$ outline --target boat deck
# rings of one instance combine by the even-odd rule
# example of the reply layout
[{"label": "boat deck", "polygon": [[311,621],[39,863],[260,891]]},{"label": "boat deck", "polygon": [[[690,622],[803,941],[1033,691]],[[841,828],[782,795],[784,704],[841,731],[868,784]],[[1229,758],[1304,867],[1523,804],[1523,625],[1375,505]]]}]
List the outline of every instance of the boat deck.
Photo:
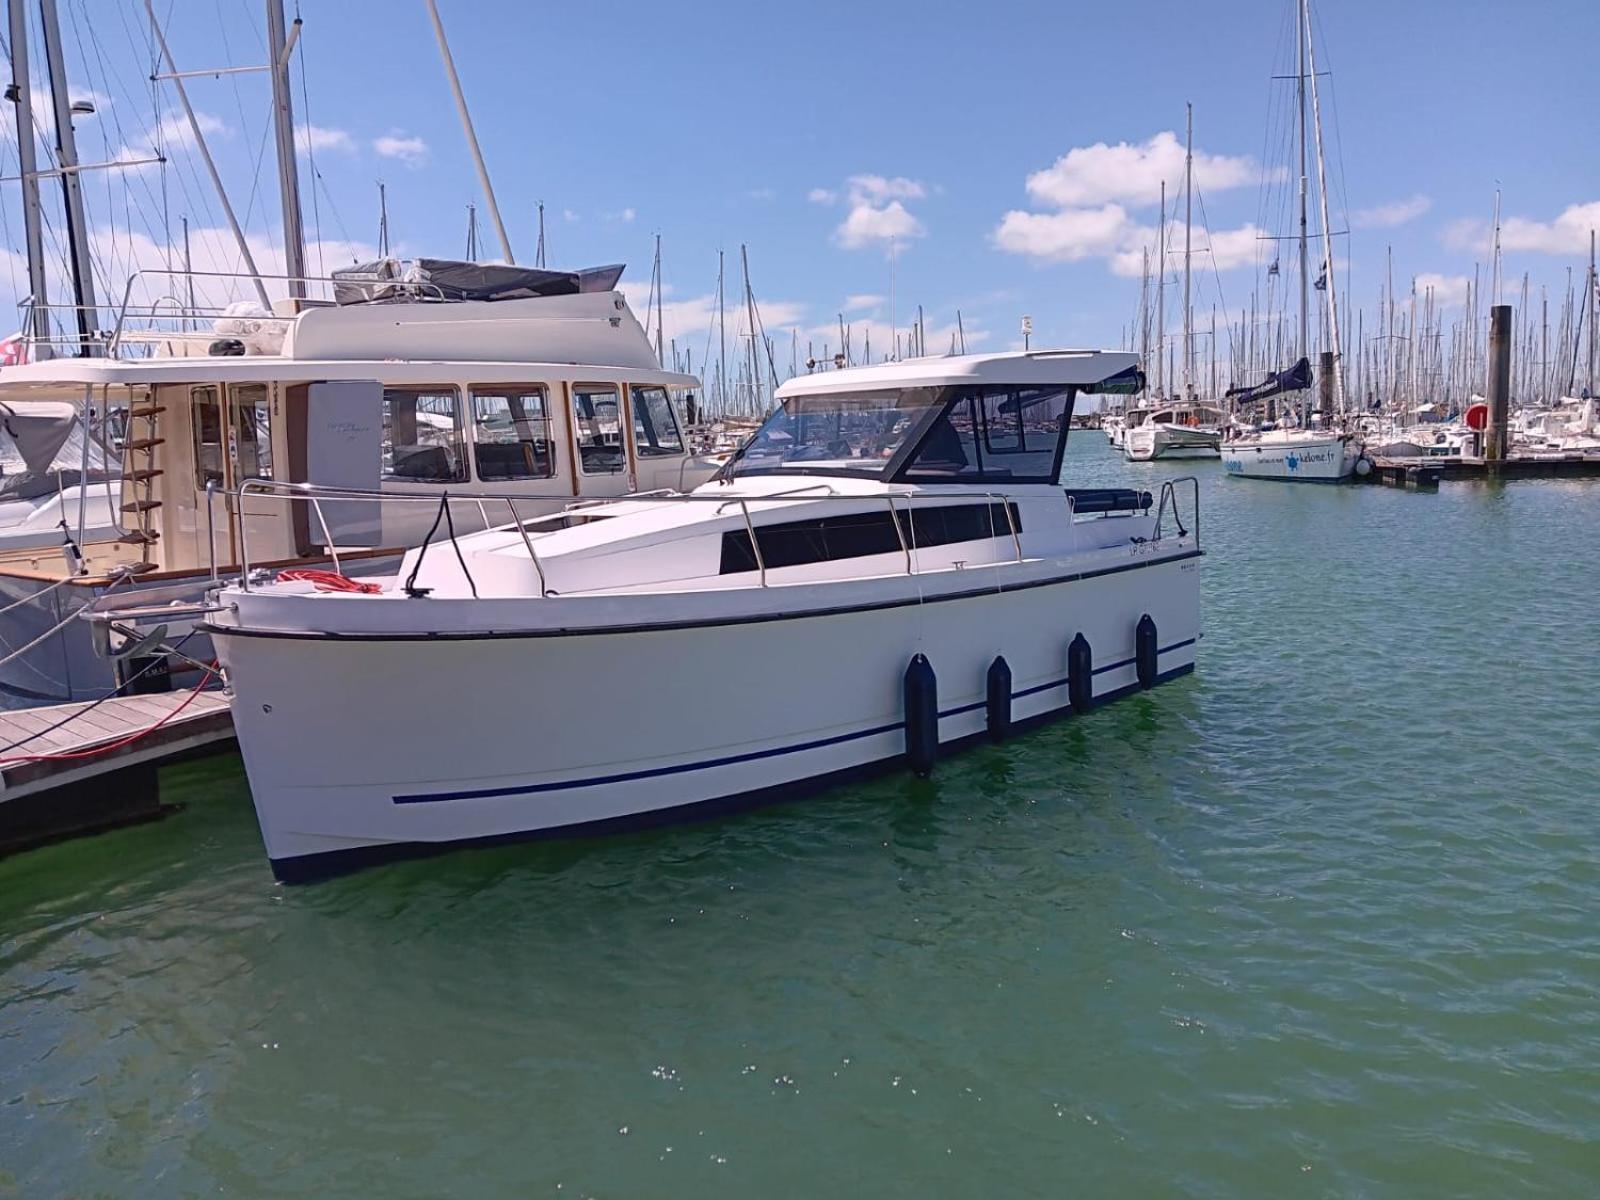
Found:
[{"label": "boat deck", "polygon": [[220,690],[122,696],[95,702],[60,704],[0,713],[0,855],[85,832],[151,819],[163,813],[155,780],[160,766],[202,752],[225,749],[234,738],[229,697]]}]

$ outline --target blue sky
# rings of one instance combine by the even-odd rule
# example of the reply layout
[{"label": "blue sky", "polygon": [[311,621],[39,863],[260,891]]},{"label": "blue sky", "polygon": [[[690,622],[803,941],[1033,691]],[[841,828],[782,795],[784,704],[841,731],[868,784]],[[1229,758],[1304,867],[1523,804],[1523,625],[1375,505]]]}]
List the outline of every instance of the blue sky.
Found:
[{"label": "blue sky", "polygon": [[[655,233],[663,235],[669,331],[701,361],[718,247],[729,251],[730,294],[737,294],[737,247],[748,243],[757,299],[786,366],[791,326],[820,351],[841,311],[882,350],[890,317],[889,233],[895,235],[895,322],[902,330],[922,303],[932,349],[945,350],[958,307],[973,346],[1011,345],[1024,312],[1033,316],[1036,345],[1114,345],[1134,316],[1140,289],[1138,258],[1156,220],[1151,181],[1181,182],[1181,142],[1185,101],[1194,102],[1199,178],[1219,270],[1197,258],[1202,312],[1220,295],[1235,315],[1262,277],[1261,232],[1283,233],[1262,203],[1261,175],[1282,157],[1267,135],[1292,20],[1288,2],[936,5],[548,4],[439,0],[518,260],[533,259],[536,201],[544,200],[552,266],[624,261],[642,300]],[[1600,214],[1592,58],[1600,39],[1600,4],[1581,2],[1403,4],[1347,0],[1318,11],[1319,67],[1332,72],[1324,113],[1348,211],[1332,214],[1357,305],[1375,306],[1389,244],[1399,289],[1420,275],[1447,301],[1485,256],[1495,188],[1503,189],[1506,279],[1550,284],[1554,308]],[[392,237],[402,254],[461,255],[468,202],[482,202],[421,0],[305,0],[299,120],[312,124],[317,185],[303,175],[306,218],[329,268],[376,243],[377,179],[387,181]],[[169,166],[97,174],[89,187],[107,278],[149,259],[187,213],[206,262],[229,260],[220,213],[185,142],[170,89],[153,112],[141,6],[122,0],[60,0],[75,89],[96,92],[97,114],[78,123],[82,158],[136,157],[164,116]],[[189,85],[234,199],[263,248],[277,240],[271,153],[255,171],[267,114],[263,77],[233,76]],[[260,60],[260,5],[244,0],[177,0],[168,33],[183,69]],[[0,287],[25,292],[14,255],[23,247],[16,186],[5,184],[5,247],[13,255]],[[0,157],[15,174],[14,137]]]}]

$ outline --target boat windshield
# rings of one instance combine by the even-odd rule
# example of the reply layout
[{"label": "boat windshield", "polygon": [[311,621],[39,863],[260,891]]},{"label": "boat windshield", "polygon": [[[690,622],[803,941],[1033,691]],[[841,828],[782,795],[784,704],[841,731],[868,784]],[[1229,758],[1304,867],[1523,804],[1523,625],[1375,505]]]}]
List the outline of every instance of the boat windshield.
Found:
[{"label": "boat windshield", "polygon": [[912,388],[845,394],[789,397],[762,425],[725,468],[725,478],[762,473],[792,471],[881,475],[907,440],[917,435],[942,401],[938,388]]}]

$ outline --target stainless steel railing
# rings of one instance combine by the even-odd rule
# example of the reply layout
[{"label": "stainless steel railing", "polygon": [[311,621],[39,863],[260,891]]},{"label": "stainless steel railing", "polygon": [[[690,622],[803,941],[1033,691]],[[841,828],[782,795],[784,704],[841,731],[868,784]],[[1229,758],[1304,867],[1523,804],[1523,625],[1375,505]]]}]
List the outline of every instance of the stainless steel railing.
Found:
[{"label": "stainless steel railing", "polygon": [[[760,587],[768,586],[768,571],[751,505],[806,504],[850,505],[858,511],[873,504],[874,496],[838,491],[826,482],[754,497],[655,491],[572,501],[557,511],[527,518],[517,512],[517,503],[550,504],[552,496],[538,493],[486,493],[441,491],[437,496],[388,492],[249,478],[237,486],[237,507],[242,513],[247,496],[286,504],[307,503],[314,513],[335,571],[343,568],[323,507],[323,503],[420,504],[440,508],[456,503],[476,506],[486,531],[517,530],[537,576],[541,598],[549,593],[546,573],[531,532],[544,532],[540,527],[583,516],[596,505],[641,500],[656,503],[702,503],[718,505],[718,513],[737,505],[751,548]],[[1013,553],[1009,561],[1019,564],[1026,560],[1013,497],[987,490],[961,490],[930,495],[908,490],[884,495],[907,575],[918,574],[915,512],[977,500],[1002,507]],[[1158,540],[1169,500],[1176,515],[1176,499],[1171,483],[1191,482],[1194,486],[1193,499],[1197,535],[1198,481],[1190,476],[1164,485],[1154,540]],[[242,589],[250,590],[252,570],[246,521],[239,524]],[[505,504],[510,519],[503,525],[490,524],[487,505]],[[1072,495],[1067,495],[1068,523],[1077,519]],[[992,536],[1000,536],[990,515]],[[1180,537],[1188,533],[1178,520]]]}]

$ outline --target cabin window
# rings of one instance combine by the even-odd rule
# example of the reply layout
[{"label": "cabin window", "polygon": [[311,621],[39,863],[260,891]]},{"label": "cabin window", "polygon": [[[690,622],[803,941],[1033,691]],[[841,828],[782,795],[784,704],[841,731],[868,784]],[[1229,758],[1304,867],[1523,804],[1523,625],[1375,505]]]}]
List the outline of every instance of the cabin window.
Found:
[{"label": "cabin window", "polygon": [[575,384],[572,388],[572,423],[577,446],[580,471],[586,476],[622,474],[627,467],[620,416],[620,395],[616,385]]},{"label": "cabin window", "polygon": [[[903,546],[913,549],[1010,537],[1013,528],[1021,532],[1021,516],[1014,504],[990,503],[914,507],[909,514],[898,505],[893,518],[884,510],[756,526],[756,539],[761,551],[761,563],[770,569],[878,555],[903,553]],[[722,539],[720,573],[725,575],[757,571],[758,565],[747,528],[726,531]]]},{"label": "cabin window", "polygon": [[542,386],[510,386],[506,387],[473,387],[472,392],[472,411],[474,426],[474,458],[477,477],[483,481],[519,480],[549,478],[555,474],[555,456],[550,434],[547,393]]},{"label": "cabin window", "polygon": [[219,389],[213,386],[191,388],[191,398],[195,451],[196,485],[202,490],[209,484],[225,487],[222,413]]},{"label": "cabin window", "polygon": [[969,396],[963,396],[946,407],[934,421],[906,470],[906,477],[934,482],[956,482],[981,478],[984,471],[984,463],[979,446],[980,432],[978,412],[975,400]]},{"label": "cabin window", "polygon": [[459,398],[454,388],[385,388],[383,398],[382,479],[416,483],[463,483],[467,478],[464,448],[465,437]]},{"label": "cabin window", "polygon": [[641,457],[657,457],[680,455],[683,451],[683,445],[669,397],[665,387],[631,387],[631,399],[635,441],[635,453]]},{"label": "cabin window", "polygon": [[990,481],[1055,483],[1058,456],[1071,399],[1070,388],[963,388],[930,426],[905,469],[904,478],[930,481],[967,482]]},{"label": "cabin window", "polygon": [[762,473],[791,472],[810,474],[829,472],[857,475],[882,475],[909,440],[914,442],[933,417],[943,398],[934,388],[905,388],[842,394],[789,396],[763,423],[723,470],[726,478]]},{"label": "cabin window", "polygon": [[265,383],[231,386],[230,395],[233,412],[237,480],[257,478],[273,479],[273,464],[271,434],[271,408],[269,392]]}]

